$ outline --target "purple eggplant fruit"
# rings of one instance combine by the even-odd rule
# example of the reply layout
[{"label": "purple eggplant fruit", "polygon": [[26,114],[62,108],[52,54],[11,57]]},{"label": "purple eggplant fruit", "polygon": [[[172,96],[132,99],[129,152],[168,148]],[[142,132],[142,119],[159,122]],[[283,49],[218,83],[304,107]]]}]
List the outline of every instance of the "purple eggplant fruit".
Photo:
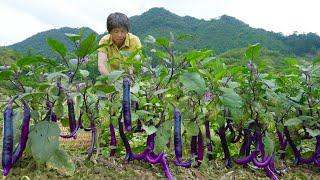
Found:
[{"label": "purple eggplant fruit", "polygon": [[[76,122],[74,108],[74,104],[73,100],[71,96],[68,96],[67,101],[68,111],[69,125],[70,131],[72,134],[75,130],[76,132],[77,125],[76,125],[77,123]],[[75,135],[74,133],[73,138],[76,139],[76,134]]]},{"label": "purple eggplant fruit", "polygon": [[117,141],[116,138],[115,129],[112,123],[111,122],[109,127],[110,133],[110,150],[111,148],[110,152],[110,156],[112,157],[115,156],[116,148]]},{"label": "purple eggplant fruit", "polygon": [[29,126],[31,115],[30,109],[28,105],[24,100],[23,102],[24,111],[24,115],[23,119],[21,132],[20,139],[19,143],[13,154],[12,159],[12,163],[15,164],[18,159],[22,156],[23,152],[25,149],[27,144],[29,132]]},{"label": "purple eggplant fruit", "polygon": [[126,77],[126,78],[123,79],[123,97],[122,108],[124,123],[125,127],[127,131],[131,131],[131,120],[130,97],[130,79]]},{"label": "purple eggplant fruit", "polygon": [[9,174],[10,170],[12,167],[12,163],[13,143],[14,138],[13,125],[13,114],[12,101],[10,101],[7,105],[4,112],[3,117],[3,144],[2,157],[2,161],[3,175],[6,176]]},{"label": "purple eggplant fruit", "polygon": [[208,157],[209,161],[213,159],[213,144],[211,138],[210,129],[210,125],[208,120],[206,120],[205,123],[205,127],[207,142],[208,142],[207,145],[207,149]]}]

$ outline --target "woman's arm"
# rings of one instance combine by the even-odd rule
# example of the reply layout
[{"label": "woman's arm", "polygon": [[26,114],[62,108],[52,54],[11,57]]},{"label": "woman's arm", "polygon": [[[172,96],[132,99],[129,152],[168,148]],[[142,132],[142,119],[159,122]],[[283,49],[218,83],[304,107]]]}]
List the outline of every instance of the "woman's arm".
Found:
[{"label": "woman's arm", "polygon": [[102,52],[98,52],[98,68],[99,72],[103,75],[108,75],[109,73],[106,67],[107,57],[107,55],[106,54]]}]

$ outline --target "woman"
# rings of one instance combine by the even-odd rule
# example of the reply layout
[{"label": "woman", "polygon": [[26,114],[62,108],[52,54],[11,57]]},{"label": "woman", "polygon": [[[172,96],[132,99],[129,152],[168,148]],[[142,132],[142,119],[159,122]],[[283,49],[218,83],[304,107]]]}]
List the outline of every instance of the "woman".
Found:
[{"label": "woman", "polygon": [[129,21],[128,17],[124,14],[116,12],[109,15],[107,19],[107,29],[109,33],[100,39],[99,45],[106,45],[98,49],[98,66],[99,72],[103,75],[108,75],[112,70],[119,69],[120,64],[123,59],[121,56],[120,51],[125,51],[132,52],[141,47],[141,43],[138,37],[130,33],[129,32]]}]

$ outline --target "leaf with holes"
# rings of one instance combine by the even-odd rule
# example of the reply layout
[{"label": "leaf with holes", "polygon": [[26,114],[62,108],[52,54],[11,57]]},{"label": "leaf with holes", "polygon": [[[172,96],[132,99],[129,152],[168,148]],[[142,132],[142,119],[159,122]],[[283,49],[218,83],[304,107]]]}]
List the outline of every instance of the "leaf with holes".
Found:
[{"label": "leaf with holes", "polygon": [[49,159],[59,147],[59,140],[60,130],[57,124],[57,123],[47,121],[43,121],[37,124],[36,124],[32,130],[29,135],[31,147],[32,154],[35,160],[39,162],[40,163],[44,163],[49,160]]}]

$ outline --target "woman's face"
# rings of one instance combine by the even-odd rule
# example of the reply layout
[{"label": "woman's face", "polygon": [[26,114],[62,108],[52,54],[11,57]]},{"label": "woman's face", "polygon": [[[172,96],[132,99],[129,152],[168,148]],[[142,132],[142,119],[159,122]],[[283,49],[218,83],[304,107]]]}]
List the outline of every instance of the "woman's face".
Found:
[{"label": "woman's face", "polygon": [[128,32],[126,28],[122,27],[120,27],[112,29],[110,33],[112,37],[113,42],[118,46],[119,49],[123,44],[125,40],[126,36],[126,35]]}]

